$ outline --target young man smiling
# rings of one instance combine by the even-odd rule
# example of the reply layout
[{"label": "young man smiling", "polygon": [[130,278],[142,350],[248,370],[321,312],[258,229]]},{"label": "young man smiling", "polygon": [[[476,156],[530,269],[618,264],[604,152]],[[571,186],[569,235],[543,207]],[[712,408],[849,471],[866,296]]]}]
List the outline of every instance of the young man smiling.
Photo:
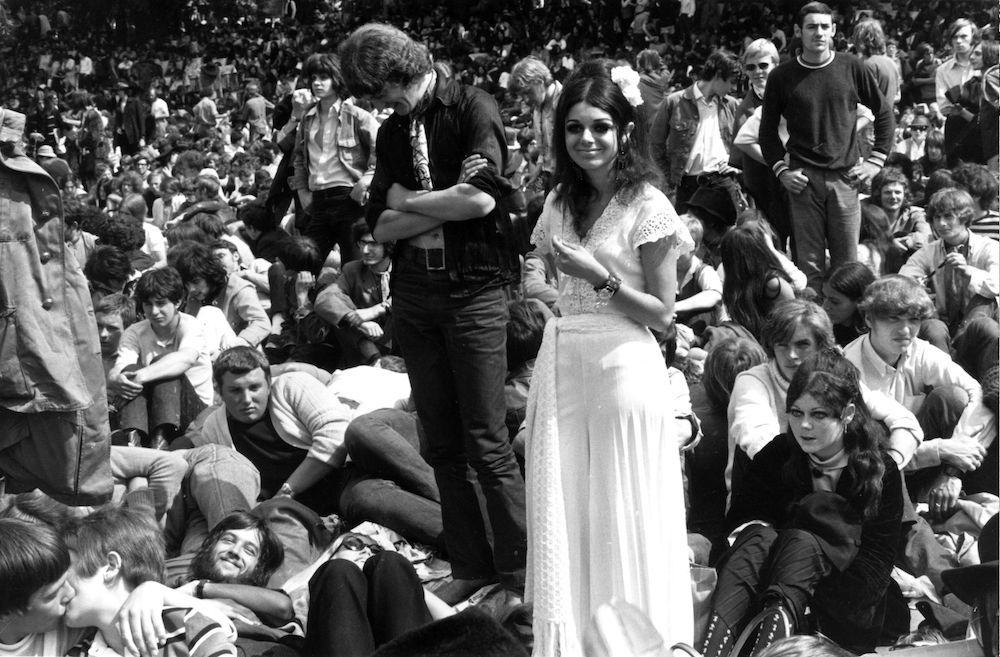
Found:
[{"label": "young man smiling", "polygon": [[[859,183],[868,181],[881,169],[893,146],[894,126],[891,103],[884,98],[874,78],[857,56],[832,51],[836,29],[831,8],[820,2],[809,2],[799,11],[795,34],[802,40],[802,53],[797,57],[779,66],[768,79],[761,121],[759,139],[764,158],[788,192],[796,250],[796,263],[807,276],[811,288],[820,291],[825,271],[825,248],[830,251],[830,268],[856,260],[860,226]],[[858,102],[869,108],[875,115],[875,142],[871,156],[859,165],[859,141],[856,128]],[[786,118],[789,136],[786,146],[782,144],[778,130],[781,117]]]}]

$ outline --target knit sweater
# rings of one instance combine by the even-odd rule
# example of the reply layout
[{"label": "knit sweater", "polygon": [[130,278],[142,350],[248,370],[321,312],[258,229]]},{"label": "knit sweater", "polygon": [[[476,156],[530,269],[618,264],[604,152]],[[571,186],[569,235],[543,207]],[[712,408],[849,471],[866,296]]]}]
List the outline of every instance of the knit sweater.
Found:
[{"label": "knit sweater", "polygon": [[[875,144],[869,161],[881,167],[894,145],[894,122],[891,103],[885,100],[873,76],[858,57],[838,52],[828,63],[816,66],[804,63],[801,58],[791,60],[777,67],[768,79],[760,130],[760,142],[764,158],[777,175],[790,166],[784,160],[786,148],[794,167],[804,164],[824,169],[837,170],[849,169],[858,163],[860,153],[856,130],[857,104],[862,103],[875,114]],[[788,146],[783,146],[778,136],[778,123],[783,116],[787,120],[789,133]]]},{"label": "knit sweater", "polygon": [[[290,372],[272,379],[267,411],[280,438],[289,445],[306,450],[309,457],[334,466],[342,466],[346,462],[347,454],[344,437],[347,427],[354,415],[351,409],[329,393],[326,387],[311,375],[300,372]],[[192,438],[193,445],[218,444],[233,448],[234,444],[229,428],[225,406],[220,406],[209,415],[200,431],[194,432]]]}]

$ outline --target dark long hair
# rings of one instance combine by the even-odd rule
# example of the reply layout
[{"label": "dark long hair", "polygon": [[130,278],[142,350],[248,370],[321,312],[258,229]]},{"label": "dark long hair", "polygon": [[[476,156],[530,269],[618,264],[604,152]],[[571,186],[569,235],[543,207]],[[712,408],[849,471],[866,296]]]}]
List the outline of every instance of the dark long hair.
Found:
[{"label": "dark long hair", "polygon": [[[552,147],[556,161],[554,180],[557,197],[565,203],[573,217],[574,227],[580,234],[582,221],[587,205],[597,196],[597,191],[570,157],[566,147],[565,126],[569,111],[579,103],[584,102],[610,114],[619,136],[619,155],[614,171],[614,188],[616,193],[624,192],[623,202],[631,201],[644,182],[655,182],[658,176],[647,155],[647,141],[645,137],[645,123],[626,99],[620,88],[611,78],[612,63],[607,60],[593,60],[581,64],[566,81],[557,103],[552,138]],[[625,130],[629,123],[635,124],[631,134],[625,136]]]},{"label": "dark long hair", "polygon": [[804,395],[808,394],[839,416],[850,403],[855,406],[856,412],[846,427],[843,440],[848,459],[845,471],[853,485],[848,494],[848,502],[863,519],[875,514],[880,500],[885,467],[882,454],[886,440],[885,432],[872,418],[869,410],[862,397],[857,369],[835,348],[827,348],[821,350],[801,364],[792,378],[787,392],[786,412]]},{"label": "dark long hair", "polygon": [[284,559],[284,548],[266,520],[244,511],[234,511],[218,522],[205,539],[192,561],[190,567],[192,579],[212,579],[212,550],[225,532],[233,530],[256,529],[260,538],[260,552],[255,570],[248,574],[245,581],[237,582],[257,586],[265,586],[269,578],[281,565]]},{"label": "dark long hair", "polygon": [[724,233],[720,245],[720,253],[726,276],[723,285],[723,300],[733,320],[745,327],[757,340],[761,339],[761,332],[771,301],[767,296],[767,281],[774,276],[789,281],[782,268],[781,263],[766,243],[764,233],[755,226],[745,225],[736,227]]}]

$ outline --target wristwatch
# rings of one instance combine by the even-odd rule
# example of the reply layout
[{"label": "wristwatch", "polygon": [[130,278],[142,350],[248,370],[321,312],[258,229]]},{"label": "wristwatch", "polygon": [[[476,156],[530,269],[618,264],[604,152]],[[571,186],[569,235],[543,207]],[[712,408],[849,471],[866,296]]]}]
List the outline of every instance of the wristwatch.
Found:
[{"label": "wristwatch", "polygon": [[608,278],[598,285],[594,286],[594,290],[602,301],[608,301],[616,294],[621,287],[622,281],[619,277],[614,274],[609,272]]},{"label": "wristwatch", "polygon": [[284,496],[294,498],[295,492],[293,488],[287,482],[282,484],[275,496],[277,497]]}]

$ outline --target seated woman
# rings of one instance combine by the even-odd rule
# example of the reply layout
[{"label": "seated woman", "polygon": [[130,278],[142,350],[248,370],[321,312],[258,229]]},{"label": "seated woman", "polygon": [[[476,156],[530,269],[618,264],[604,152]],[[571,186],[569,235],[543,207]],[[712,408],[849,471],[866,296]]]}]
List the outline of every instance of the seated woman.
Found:
[{"label": "seated woman", "polygon": [[769,310],[778,302],[794,298],[794,292],[790,280],[760,229],[756,226],[744,225],[729,230],[721,239],[720,252],[726,275],[723,285],[723,301],[725,309],[733,320],[748,329],[755,338],[760,339],[762,326]]},{"label": "seated woman", "polygon": [[834,336],[837,344],[842,347],[849,343],[868,330],[863,316],[857,309],[857,305],[863,296],[864,289],[877,278],[866,265],[858,262],[842,264],[831,272],[823,286],[823,308],[832,322]]},{"label": "seated woman", "polygon": [[[770,360],[738,375],[733,386],[728,409],[729,429],[729,461],[726,474],[730,490],[735,494],[741,486],[741,477],[749,460],[755,459],[760,451],[788,425],[784,402],[789,382],[802,362],[817,351],[833,346],[834,342],[830,320],[821,308],[812,302],[798,299],[779,303],[768,317],[762,330],[764,347]],[[881,393],[872,392],[862,385],[864,400],[874,419],[884,423],[889,431],[889,446],[899,468],[909,461],[924,436],[915,416],[900,403]]]},{"label": "seated woman", "polygon": [[375,540],[362,534],[348,533],[340,536],[330,559],[315,572],[309,582],[310,599],[308,616],[309,620],[303,653],[304,657],[352,657],[371,654],[378,647],[407,632],[454,613],[451,608],[423,587],[412,565],[399,553],[384,550]]},{"label": "seated woman", "polygon": [[346,365],[372,364],[381,356],[389,354],[392,344],[391,299],[389,293],[389,283],[392,267],[392,245],[379,243],[372,237],[371,230],[362,219],[351,227],[352,240],[361,252],[361,259],[345,263],[341,274],[334,284],[326,287],[317,296],[313,311],[331,326],[344,351]]},{"label": "seated woman", "polygon": [[703,650],[705,655],[729,655],[747,617],[762,609],[759,635],[751,655],[757,655],[774,641],[807,629],[805,610],[810,607],[820,631],[856,653],[873,651],[884,619],[884,602],[901,528],[903,497],[901,481],[894,459],[883,449],[884,437],[863,399],[856,369],[834,349],[824,349],[801,365],[791,380],[785,405],[789,430],[764,447],[750,466],[742,490],[734,494],[727,520],[735,541],[717,565],[719,579],[712,601],[712,614]]},{"label": "seated woman", "polygon": [[932,236],[922,208],[911,205],[910,190],[910,181],[902,171],[893,167],[888,167],[881,170],[872,180],[871,196],[862,204],[878,206],[887,214],[889,229],[892,239],[882,273],[896,273],[908,256],[929,242]]}]

